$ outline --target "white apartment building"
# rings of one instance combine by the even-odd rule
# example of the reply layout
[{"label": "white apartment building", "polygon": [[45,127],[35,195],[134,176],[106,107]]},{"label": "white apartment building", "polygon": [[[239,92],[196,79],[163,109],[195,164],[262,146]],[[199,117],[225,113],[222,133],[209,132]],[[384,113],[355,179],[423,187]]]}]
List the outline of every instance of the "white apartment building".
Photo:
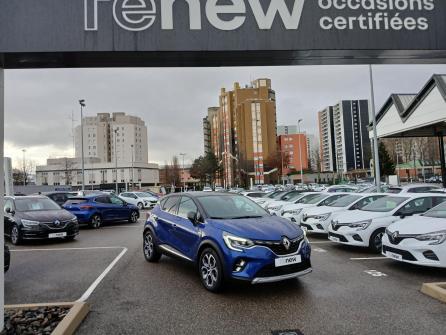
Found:
[{"label": "white apartment building", "polygon": [[321,168],[321,172],[331,172],[335,171],[336,165],[336,158],[334,154],[335,147],[334,138],[333,115],[333,107],[330,106],[326,108],[318,113],[319,123],[320,148]]},{"label": "white apartment building", "polygon": [[[99,113],[97,116],[84,118],[84,158],[98,158],[102,163],[115,162],[115,142],[116,144],[116,157],[119,164],[131,162],[138,163],[143,163],[148,162],[148,136],[146,124],[141,118],[120,113]],[[75,128],[75,156],[79,158],[82,156],[81,143],[81,125]]]}]

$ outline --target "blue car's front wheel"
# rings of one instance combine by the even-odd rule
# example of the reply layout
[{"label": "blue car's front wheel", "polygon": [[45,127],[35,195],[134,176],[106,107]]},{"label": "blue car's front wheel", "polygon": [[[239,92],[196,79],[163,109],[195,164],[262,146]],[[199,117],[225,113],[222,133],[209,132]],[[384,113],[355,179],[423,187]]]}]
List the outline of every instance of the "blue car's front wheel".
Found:
[{"label": "blue car's front wheel", "polygon": [[199,263],[199,268],[200,278],[202,283],[206,289],[212,292],[217,292],[222,288],[223,284],[223,269],[222,264],[220,258],[215,250],[211,248],[207,248],[201,253]]},{"label": "blue car's front wheel", "polygon": [[156,245],[155,239],[153,235],[152,231],[148,230],[144,233],[143,242],[143,250],[146,261],[151,262],[158,262],[162,255],[159,251]]},{"label": "blue car's front wheel", "polygon": [[90,227],[94,229],[99,229],[101,227],[102,223],[102,219],[100,215],[96,214],[94,214],[91,218]]}]

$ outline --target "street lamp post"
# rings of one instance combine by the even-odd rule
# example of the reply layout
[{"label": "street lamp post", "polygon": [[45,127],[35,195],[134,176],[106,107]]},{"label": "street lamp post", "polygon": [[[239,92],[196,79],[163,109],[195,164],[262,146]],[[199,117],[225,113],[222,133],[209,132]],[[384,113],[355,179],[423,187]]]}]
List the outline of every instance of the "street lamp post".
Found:
[{"label": "street lamp post", "polygon": [[186,190],[186,185],[185,174],[185,170],[184,159],[186,155],[186,153],[180,153],[180,156],[182,156],[182,171],[183,187],[183,192],[187,191]]},{"label": "street lamp post", "polygon": [[83,108],[86,107],[85,101],[86,100],[83,99],[79,100],[81,117],[81,159],[82,179],[82,191],[86,190],[85,189],[85,174],[84,155],[84,136],[83,129],[84,131],[83,120]]},{"label": "street lamp post", "polygon": [[23,186],[26,186],[26,178],[27,180],[26,173],[26,158],[25,160],[26,149],[22,149],[23,155]]},{"label": "street lamp post", "polygon": [[118,128],[114,128],[114,147],[115,165],[115,169],[116,173],[115,178],[115,188],[116,196],[119,192],[118,187],[118,168],[117,149],[117,136]]},{"label": "street lamp post", "polygon": [[369,64],[370,89],[371,91],[371,100],[373,128],[373,140],[374,160],[375,176],[377,189],[377,193],[381,191],[381,175],[379,157],[379,151],[378,142],[377,129],[376,114],[375,99],[372,64]]},{"label": "street lamp post", "polygon": [[131,175],[131,181],[132,181],[131,183],[132,189],[133,191],[134,185],[134,145],[131,145],[132,156]]},{"label": "street lamp post", "polygon": [[301,139],[301,135],[300,125],[303,120],[304,119],[299,119],[298,122],[298,130],[299,138],[298,136],[299,144],[299,154],[300,166],[301,184],[302,185],[304,184],[303,175],[303,167],[302,156]]}]

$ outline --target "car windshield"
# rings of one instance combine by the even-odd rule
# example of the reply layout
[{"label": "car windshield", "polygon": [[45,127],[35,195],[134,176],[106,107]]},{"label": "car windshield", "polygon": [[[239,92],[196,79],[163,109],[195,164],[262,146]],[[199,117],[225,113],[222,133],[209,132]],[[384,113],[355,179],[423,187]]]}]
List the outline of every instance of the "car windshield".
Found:
[{"label": "car windshield", "polygon": [[293,192],[286,195],[281,199],[284,201],[291,202],[296,200],[302,197],[302,193],[298,192]]},{"label": "car windshield", "polygon": [[282,191],[276,191],[272,193],[271,193],[266,196],[268,198],[274,199],[278,199],[282,196],[288,192]]},{"label": "car windshield", "polygon": [[296,202],[296,204],[315,204],[317,203],[326,197],[326,195],[318,194],[310,194],[303,197]]},{"label": "car windshield", "polygon": [[212,219],[233,219],[256,218],[264,217],[269,215],[266,211],[251,200],[243,196],[235,195],[225,196],[202,196],[198,198],[199,201],[208,215]]},{"label": "car windshield", "polygon": [[361,198],[361,196],[357,195],[347,195],[349,196],[342,197],[329,204],[330,207],[344,207],[348,206],[352,204]]},{"label": "car windshield", "polygon": [[393,210],[409,198],[403,197],[387,196],[389,197],[385,197],[381,198],[362,208],[360,210],[364,211],[377,212],[389,212]]},{"label": "car windshield", "polygon": [[435,207],[423,214],[423,216],[427,217],[438,218],[446,218],[446,202],[443,202],[443,203]]},{"label": "car windshield", "polygon": [[385,192],[388,193],[397,194],[402,192],[402,189],[400,188],[390,187],[392,188],[387,188],[389,189]]},{"label": "car windshield", "polygon": [[134,192],[135,195],[139,197],[153,197],[153,195],[149,193],[145,192]]},{"label": "car windshield", "polygon": [[16,199],[15,203],[16,207],[17,212],[36,211],[57,210],[61,209],[59,205],[53,201],[47,198],[29,198],[25,199]]}]

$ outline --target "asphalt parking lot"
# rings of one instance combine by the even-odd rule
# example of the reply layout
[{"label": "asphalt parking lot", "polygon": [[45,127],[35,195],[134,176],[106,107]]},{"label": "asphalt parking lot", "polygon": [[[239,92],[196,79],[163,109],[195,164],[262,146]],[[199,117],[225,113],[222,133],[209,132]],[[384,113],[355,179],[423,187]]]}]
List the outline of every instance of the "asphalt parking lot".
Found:
[{"label": "asphalt parking lot", "polygon": [[78,334],[267,334],[273,331],[298,329],[304,334],[440,334],[446,329],[446,305],[419,293],[422,282],[446,281],[446,270],[428,269],[397,263],[361,249],[339,246],[321,237],[310,237],[313,249],[312,259],[314,272],[298,280],[264,285],[232,284],[219,294],[211,294],[202,287],[194,267],[181,261],[165,257],[157,264],[147,264],[142,253],[142,237],[143,219],[133,225],[127,223],[106,226],[99,230],[82,229],[79,238],[73,242],[32,243],[13,248],[11,268],[5,277],[5,304],[72,301],[85,298],[92,306],[91,311],[79,329]]}]

